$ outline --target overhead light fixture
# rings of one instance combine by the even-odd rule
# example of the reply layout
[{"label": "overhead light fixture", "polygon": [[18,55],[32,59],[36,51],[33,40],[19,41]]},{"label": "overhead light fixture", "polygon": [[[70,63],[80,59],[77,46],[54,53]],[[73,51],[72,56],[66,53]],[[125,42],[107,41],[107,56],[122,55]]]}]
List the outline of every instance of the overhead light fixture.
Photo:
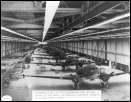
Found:
[{"label": "overhead light fixture", "polygon": [[106,24],[110,23],[117,20],[130,16],[130,13],[128,13],[118,16],[115,17],[108,20],[102,22],[95,25],[94,25],[80,29],[70,33],[63,35],[59,37],[54,38],[49,40],[48,41],[52,40],[66,36],[74,34],[74,33],[82,31],[88,29],[100,26]]},{"label": "overhead light fixture", "polygon": [[24,35],[16,32],[7,28],[1,26],[1,29],[7,31],[11,33],[16,34],[20,36],[26,37],[27,38],[32,39],[36,41],[39,41],[37,40],[32,38]]},{"label": "overhead light fixture", "polygon": [[126,29],[129,29],[131,27],[125,27],[127,28],[122,28],[110,30],[98,32],[92,33],[86,35],[82,35],[82,37],[86,36],[93,35],[101,33],[113,32],[114,31]]},{"label": "overhead light fixture", "polygon": [[2,36],[1,40],[4,41],[2,40],[7,41],[17,41],[20,42],[18,41],[25,42],[35,42],[35,41],[23,39],[15,38],[14,37]]},{"label": "overhead light fixture", "polygon": [[57,9],[60,2],[61,1],[46,1],[46,9],[45,14],[45,18],[44,22],[45,20],[44,24],[43,37],[43,41],[44,39],[46,34],[51,24]]}]

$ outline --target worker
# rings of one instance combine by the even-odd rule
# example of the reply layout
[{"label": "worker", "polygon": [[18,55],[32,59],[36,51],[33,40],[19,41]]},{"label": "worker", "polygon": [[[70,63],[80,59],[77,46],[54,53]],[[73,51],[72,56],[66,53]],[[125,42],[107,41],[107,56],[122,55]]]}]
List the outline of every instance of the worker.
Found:
[{"label": "worker", "polygon": [[24,71],[22,72],[23,78],[25,78],[25,72]]}]

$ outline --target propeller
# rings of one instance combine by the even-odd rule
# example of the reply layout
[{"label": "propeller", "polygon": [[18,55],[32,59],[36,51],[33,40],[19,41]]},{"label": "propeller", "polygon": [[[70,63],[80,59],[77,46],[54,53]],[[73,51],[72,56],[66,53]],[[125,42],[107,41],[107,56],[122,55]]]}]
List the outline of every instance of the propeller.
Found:
[{"label": "propeller", "polygon": [[71,77],[73,82],[76,83],[80,82],[79,81],[78,78],[74,75],[70,74]]},{"label": "propeller", "polygon": [[[111,77],[124,74],[128,74],[126,72],[118,73],[110,72],[112,73],[108,74],[103,71],[102,73],[101,71],[99,76],[98,76],[100,79],[101,80],[104,82],[101,82],[101,84],[104,88],[106,82],[107,83],[108,83],[108,81],[110,78]],[[107,85],[107,86],[108,86],[109,85]]]},{"label": "propeller", "polygon": [[78,89],[79,89],[79,85],[81,81],[80,80],[77,76],[70,74],[72,82],[74,83],[73,88]]},{"label": "propeller", "polygon": [[114,76],[114,72],[111,72],[109,75],[110,77],[113,76]]},{"label": "propeller", "polygon": [[103,82],[107,82],[110,78],[112,76],[114,76],[114,72],[112,72],[109,74],[105,73],[105,69],[101,68],[100,71],[100,75],[98,76]]}]

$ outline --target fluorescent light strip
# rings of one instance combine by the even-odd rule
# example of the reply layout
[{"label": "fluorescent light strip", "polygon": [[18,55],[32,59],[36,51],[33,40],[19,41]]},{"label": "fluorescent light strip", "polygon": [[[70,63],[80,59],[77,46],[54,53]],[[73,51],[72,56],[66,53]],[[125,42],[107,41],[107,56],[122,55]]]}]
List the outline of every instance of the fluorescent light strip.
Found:
[{"label": "fluorescent light strip", "polygon": [[74,33],[84,30],[92,28],[103,25],[109,23],[110,23],[117,20],[130,16],[130,13],[126,13],[128,14],[121,15],[108,20],[98,24],[91,26],[83,28],[79,30],[77,30],[68,34],[60,36],[61,37],[57,37],[49,40],[49,41],[52,40],[63,37],[68,35],[72,35]]},{"label": "fluorescent light strip", "polygon": [[18,38],[11,37],[5,36],[1,36],[2,38],[0,39],[7,39],[18,40]]},{"label": "fluorescent light strip", "polygon": [[53,19],[57,9],[60,2],[61,1],[46,1],[46,6],[45,17],[45,21],[43,33],[43,41],[44,39],[46,34],[52,22],[52,18]]},{"label": "fluorescent light strip", "polygon": [[6,36],[1,35],[1,37],[5,38],[16,39],[20,39],[18,38]]},{"label": "fluorescent light strip", "polygon": [[1,26],[1,29],[9,32],[12,33],[22,36],[27,38],[32,39],[36,41],[39,41],[37,40],[32,38],[24,35],[16,32],[7,28]]},{"label": "fluorescent light strip", "polygon": [[[110,30],[99,32],[92,33],[85,35],[79,37],[85,37],[89,35],[93,35],[101,33],[105,33],[113,31],[121,30],[126,29],[130,29],[130,27],[124,27],[126,28],[122,28]],[[67,37],[67,39],[70,38],[75,38],[73,37]],[[56,39],[56,41],[57,41],[57,40]]]},{"label": "fluorescent light strip", "polygon": [[32,41],[30,40],[22,39],[18,38],[5,36],[0,36],[4,38],[0,38],[2,39],[5,39],[16,40],[28,41]]},{"label": "fluorescent light strip", "polygon": [[84,37],[88,35],[95,35],[96,34],[109,32],[114,31],[126,29],[129,29],[131,27],[125,27],[127,28],[122,28],[110,30],[99,32],[92,33],[81,36],[82,37]]}]

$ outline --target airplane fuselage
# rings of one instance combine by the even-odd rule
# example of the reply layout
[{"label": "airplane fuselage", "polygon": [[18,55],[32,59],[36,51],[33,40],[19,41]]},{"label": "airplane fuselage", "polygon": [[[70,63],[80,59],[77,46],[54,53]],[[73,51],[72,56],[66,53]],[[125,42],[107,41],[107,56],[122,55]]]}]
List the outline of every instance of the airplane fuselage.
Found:
[{"label": "airplane fuselage", "polygon": [[76,70],[76,74],[77,74],[81,76],[88,77],[94,75],[99,75],[100,74],[100,70],[95,66],[91,65],[87,65],[82,67],[81,67]]}]

